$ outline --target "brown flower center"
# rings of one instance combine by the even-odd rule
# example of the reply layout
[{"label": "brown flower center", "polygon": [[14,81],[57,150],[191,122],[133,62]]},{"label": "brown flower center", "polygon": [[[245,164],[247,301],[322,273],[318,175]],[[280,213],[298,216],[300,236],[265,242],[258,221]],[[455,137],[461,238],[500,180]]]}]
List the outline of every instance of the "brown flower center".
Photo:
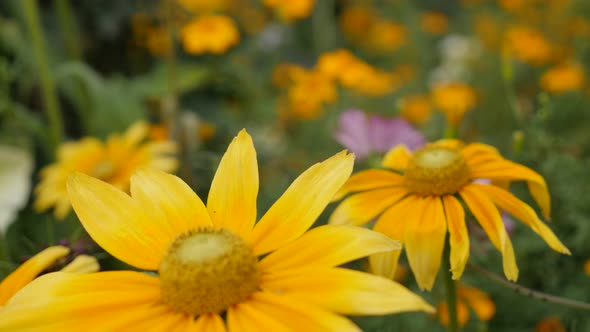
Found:
[{"label": "brown flower center", "polygon": [[259,272],[257,266],[257,260],[248,244],[240,237],[229,230],[206,227],[184,234],[175,239],[166,252],[159,268],[160,284],[163,302],[178,311],[196,316],[207,313],[221,313],[234,304],[241,302],[258,289],[259,281]]},{"label": "brown flower center", "polygon": [[469,169],[465,160],[460,151],[452,148],[431,145],[423,148],[415,152],[408,164],[405,174],[406,183],[410,191],[417,194],[426,195],[437,195],[454,194],[469,180]]}]

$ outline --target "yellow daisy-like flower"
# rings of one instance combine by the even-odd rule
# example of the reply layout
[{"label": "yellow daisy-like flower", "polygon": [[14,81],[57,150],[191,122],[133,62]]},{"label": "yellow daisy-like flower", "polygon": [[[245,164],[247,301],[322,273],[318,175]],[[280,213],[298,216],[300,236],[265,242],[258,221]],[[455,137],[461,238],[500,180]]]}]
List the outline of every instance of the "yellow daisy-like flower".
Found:
[{"label": "yellow daisy-like flower", "polygon": [[44,167],[40,173],[41,181],[35,189],[35,201],[34,206],[37,211],[45,211],[54,206],[54,214],[57,219],[64,219],[70,210],[70,202],[67,196],[66,187],[66,180],[68,175],[74,172],[84,173],[107,182],[123,190],[128,190],[130,177],[140,167],[151,167],[168,172],[174,171],[177,167],[177,161],[172,155],[176,150],[176,144],[171,141],[154,142],[146,141],[149,131],[149,124],[142,122],[138,122],[130,127],[124,134],[112,134],[105,143],[94,137],[87,137],[75,142],[64,143],[57,150],[57,162]]},{"label": "yellow daisy-like flower", "polygon": [[[385,169],[373,169],[360,172],[352,176],[335,197],[336,201],[351,193],[361,192],[344,200],[336,209],[330,219],[330,224],[347,224],[362,225],[378,217],[373,229],[395,239],[402,240],[410,265],[420,288],[431,290],[440,266],[446,234],[449,233],[451,270],[453,279],[458,280],[461,276],[469,256],[469,241],[463,207],[456,196],[460,197],[489,237],[492,244],[502,253],[504,273],[509,280],[517,280],[518,270],[511,241],[504,226],[498,208],[503,209],[527,225],[548,243],[553,250],[566,254],[571,253],[539,218],[531,207],[494,183],[510,181],[527,181],[530,192],[547,218],[550,213],[550,199],[544,179],[531,169],[503,158],[495,148],[481,143],[464,144],[456,140],[443,140],[425,146],[412,154],[402,145],[389,151],[382,162]],[[391,277],[395,271],[399,252],[391,252],[370,257],[371,268],[378,274]],[[488,179],[492,181],[490,185],[475,183],[476,179]]]},{"label": "yellow daisy-like flower", "polygon": [[[476,288],[463,285],[459,285],[457,291],[457,318],[459,326],[462,327],[466,325],[470,318],[470,308],[474,311],[475,315],[482,321],[488,321],[496,314],[496,307],[494,303],[486,293]],[[448,306],[446,302],[442,302],[437,307],[437,314],[440,321],[444,326],[449,326],[449,317]]]},{"label": "yellow daisy-like flower", "polygon": [[444,113],[449,123],[453,126],[458,126],[462,120],[465,112],[467,112],[475,106],[477,102],[477,97],[474,89],[470,86],[466,84],[458,82],[453,82],[449,83],[442,83],[435,86],[432,92],[432,99],[435,106]]},{"label": "yellow daisy-like flower", "polygon": [[240,39],[240,34],[232,18],[224,15],[209,14],[205,14],[197,17],[184,26],[181,31],[181,40],[184,48],[187,53],[197,55],[206,53],[223,54],[230,48],[238,43]]},{"label": "yellow daisy-like flower", "polygon": [[310,15],[312,11],[315,4],[315,0],[263,0],[263,4],[268,7],[276,11],[277,15],[286,22],[291,22],[300,19],[304,18]]},{"label": "yellow daisy-like flower", "polygon": [[[34,256],[21,265],[12,273],[5,278],[0,284],[0,309],[20,290],[34,279],[45,270],[49,268],[59,260],[67,256],[70,252],[69,248],[62,246],[53,246],[45,249]],[[68,273],[87,273],[99,271],[99,265],[95,257],[84,255],[79,255],[61,270]]]},{"label": "yellow daisy-like flower", "polygon": [[[432,311],[432,307],[402,286],[388,279],[335,266],[372,254],[399,249],[400,244],[379,233],[357,227],[326,225],[307,231],[353,170],[353,156],[344,152],[313,166],[296,179],[277,202],[255,223],[257,215],[258,169],[255,150],[250,136],[243,130],[234,140],[223,157],[212,182],[206,206],[184,182],[173,175],[151,170],[140,171],[131,179],[131,197],[107,184],[82,174],[71,175],[68,184],[70,197],[75,210],[87,231],[97,243],[117,258],[140,269],[158,271],[158,276],[129,271],[116,271],[74,276],[58,272],[39,278],[12,298],[0,314],[0,330],[74,331],[83,326],[96,326],[109,331],[227,331],[265,331],[358,331],[357,326],[338,314],[366,314],[373,315],[415,310]],[[225,313],[226,323],[219,315]]]},{"label": "yellow daisy-like flower", "polygon": [[585,81],[585,75],[583,67],[579,64],[575,63],[562,63],[548,70],[541,76],[540,83],[541,87],[546,91],[554,93],[562,93],[579,90],[583,88]]}]

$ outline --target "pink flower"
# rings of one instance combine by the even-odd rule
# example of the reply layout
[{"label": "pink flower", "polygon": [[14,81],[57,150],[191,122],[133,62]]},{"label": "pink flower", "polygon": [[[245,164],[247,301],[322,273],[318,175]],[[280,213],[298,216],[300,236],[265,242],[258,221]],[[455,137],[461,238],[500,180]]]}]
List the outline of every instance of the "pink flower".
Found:
[{"label": "pink flower", "polygon": [[413,150],[425,144],[426,140],[424,136],[404,119],[397,117],[391,117],[389,118],[366,113],[360,110],[352,109],[344,112],[340,115],[338,128],[334,136],[337,141],[356,155],[357,160],[366,159],[370,154],[375,153],[382,154],[399,144],[405,144],[409,149]]}]

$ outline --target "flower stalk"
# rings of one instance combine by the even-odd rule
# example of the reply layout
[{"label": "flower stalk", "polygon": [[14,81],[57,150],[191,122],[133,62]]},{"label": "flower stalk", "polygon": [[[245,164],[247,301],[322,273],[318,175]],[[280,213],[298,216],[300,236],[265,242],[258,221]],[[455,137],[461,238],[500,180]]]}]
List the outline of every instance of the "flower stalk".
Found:
[{"label": "flower stalk", "polygon": [[55,5],[57,12],[58,20],[60,27],[64,40],[65,45],[68,56],[71,60],[81,60],[81,52],[78,33],[72,13],[71,5],[69,0],[55,0]]}]

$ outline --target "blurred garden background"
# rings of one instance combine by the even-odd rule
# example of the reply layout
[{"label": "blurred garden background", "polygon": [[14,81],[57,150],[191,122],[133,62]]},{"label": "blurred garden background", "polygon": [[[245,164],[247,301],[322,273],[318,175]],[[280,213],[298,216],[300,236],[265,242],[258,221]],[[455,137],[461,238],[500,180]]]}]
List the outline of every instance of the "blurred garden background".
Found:
[{"label": "blurred garden background", "polygon": [[[50,245],[62,244],[72,250],[51,269],[58,270],[80,253],[96,257],[102,270],[129,268],[94,245],[63,198],[65,189],[55,184],[70,171],[82,171],[100,178],[109,175],[111,164],[93,164],[93,150],[136,165],[141,158],[122,148],[114,152],[97,142],[148,142],[165,156],[157,161],[160,168],[173,170],[203,198],[226,146],[243,127],[253,136],[260,168],[259,214],[265,212],[301,171],[345,148],[356,154],[355,171],[378,166],[386,151],[401,142],[414,149],[428,141],[455,136],[467,142],[479,141],[495,146],[506,158],[530,167],[546,179],[553,207],[548,225],[572,252],[571,257],[554,253],[527,226],[507,216],[504,221],[512,239],[520,269],[518,285],[566,298],[590,302],[590,86],[586,77],[590,66],[590,1],[580,0],[124,0],[1,0],[0,9],[0,280],[29,258]],[[539,332],[590,331],[589,312],[520,295],[468,265],[459,287],[459,319],[464,331],[535,331]],[[366,331],[445,331],[444,318],[418,313],[354,319]],[[470,223],[471,263],[501,275],[501,257],[475,222]],[[442,279],[431,292],[420,292],[403,256],[396,278],[435,306],[445,301]],[[515,182],[509,189],[535,207],[524,184]],[[326,223],[334,205],[322,214],[318,224]],[[365,270],[367,262],[360,260],[353,267]]]}]

